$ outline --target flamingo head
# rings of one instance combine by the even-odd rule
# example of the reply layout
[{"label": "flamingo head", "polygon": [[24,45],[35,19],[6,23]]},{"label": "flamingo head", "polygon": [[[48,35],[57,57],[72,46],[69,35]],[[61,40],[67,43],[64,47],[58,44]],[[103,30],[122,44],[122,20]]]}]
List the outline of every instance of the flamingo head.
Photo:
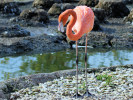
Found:
[{"label": "flamingo head", "polygon": [[58,30],[58,31],[63,32],[64,32],[64,28],[62,20],[60,23],[59,21]]},{"label": "flamingo head", "polygon": [[64,32],[64,27],[68,19],[69,14],[68,16],[67,11],[68,10],[65,11],[59,15],[58,21],[59,23],[58,27],[58,31],[63,32]]}]

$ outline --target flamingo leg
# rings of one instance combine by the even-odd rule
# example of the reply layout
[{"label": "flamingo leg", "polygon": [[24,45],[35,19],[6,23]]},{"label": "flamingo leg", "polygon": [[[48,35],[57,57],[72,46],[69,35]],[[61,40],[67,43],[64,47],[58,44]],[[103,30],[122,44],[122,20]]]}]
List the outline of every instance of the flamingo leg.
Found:
[{"label": "flamingo leg", "polygon": [[82,97],[79,93],[78,95],[78,44],[76,40],[76,95],[75,93],[74,98],[83,98],[83,95]]},{"label": "flamingo leg", "polygon": [[86,87],[86,91],[84,95],[83,96],[89,97],[93,95],[88,91],[88,87],[87,76],[87,35],[89,34],[86,34],[86,40],[85,53],[85,75]]}]

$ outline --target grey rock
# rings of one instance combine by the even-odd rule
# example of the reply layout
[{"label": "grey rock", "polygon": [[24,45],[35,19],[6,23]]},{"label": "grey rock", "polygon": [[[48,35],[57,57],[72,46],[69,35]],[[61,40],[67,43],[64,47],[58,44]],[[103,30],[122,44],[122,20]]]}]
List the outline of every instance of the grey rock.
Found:
[{"label": "grey rock", "polygon": [[33,5],[33,7],[41,8],[46,9],[44,8],[49,8],[55,3],[61,3],[61,0],[34,0]]},{"label": "grey rock", "polygon": [[0,27],[0,37],[22,37],[29,36],[30,35],[30,31],[29,33],[28,31],[23,29],[18,25],[12,25],[14,26],[4,27]]},{"label": "grey rock", "polygon": [[125,22],[129,22],[132,23],[133,21],[133,8],[130,12],[130,13],[124,20]]},{"label": "grey rock", "polygon": [[103,23],[104,22],[106,18],[105,14],[105,10],[100,8],[92,8],[93,11],[95,16],[96,16],[100,23]]},{"label": "grey rock", "polygon": [[56,4],[53,4],[51,8],[48,10],[48,14],[51,15],[59,15],[59,14],[67,9],[74,9],[76,7],[72,4],[68,3],[62,3],[64,4],[58,3],[54,3]]},{"label": "grey rock", "polygon": [[93,7],[98,4],[99,0],[80,0],[78,4],[79,5],[85,5],[89,7]]},{"label": "grey rock", "polygon": [[18,15],[22,12],[21,11],[18,6],[17,3],[13,2],[0,2],[0,11],[4,14],[17,15]]},{"label": "grey rock", "polygon": [[36,21],[40,22],[45,23],[49,22],[49,19],[47,13],[44,9],[27,9],[25,10],[21,13],[19,18],[24,20],[28,20],[29,22],[29,20]]},{"label": "grey rock", "polygon": [[97,3],[96,8],[101,8],[105,10],[105,12],[106,16],[110,17],[114,17],[117,18],[122,17],[123,19],[123,17],[128,15],[130,13],[129,10],[123,2],[122,0],[100,0],[98,4]]}]

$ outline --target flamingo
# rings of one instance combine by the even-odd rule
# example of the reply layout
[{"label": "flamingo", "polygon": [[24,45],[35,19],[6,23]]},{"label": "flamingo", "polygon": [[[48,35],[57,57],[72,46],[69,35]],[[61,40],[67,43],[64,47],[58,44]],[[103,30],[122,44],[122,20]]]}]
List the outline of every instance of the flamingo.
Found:
[{"label": "flamingo", "polygon": [[[59,22],[58,29],[59,31],[64,32],[64,28],[63,27],[66,23],[68,19],[69,16],[71,16],[71,19],[67,26],[66,33],[67,36],[70,40],[75,41],[76,41],[76,81],[77,79],[76,84],[76,95],[73,97],[80,98],[86,96],[88,97],[93,95],[88,91],[87,74],[87,37],[89,33],[93,28],[94,22],[94,14],[91,8],[86,6],[77,6],[76,8],[72,9],[68,9],[63,12],[59,15],[58,22]],[[86,91],[84,95],[82,97],[79,93],[78,95],[78,40],[85,34],[86,34],[86,38],[85,53],[85,75],[86,87]],[[72,33],[74,32],[75,34]]]}]

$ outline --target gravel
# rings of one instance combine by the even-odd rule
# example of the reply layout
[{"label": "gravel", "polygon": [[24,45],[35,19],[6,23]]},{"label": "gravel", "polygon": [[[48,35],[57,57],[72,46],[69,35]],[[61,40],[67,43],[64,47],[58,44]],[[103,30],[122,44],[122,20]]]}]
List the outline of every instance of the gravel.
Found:
[{"label": "gravel", "polygon": [[[89,92],[93,94],[93,96],[89,98],[85,97],[82,99],[76,99],[79,100],[133,100],[133,69],[131,68],[116,68],[116,70],[114,71],[108,70],[101,72],[92,73],[88,73],[88,86]],[[73,96],[76,92],[76,77],[74,76],[68,76],[66,77],[61,77],[58,79],[54,79],[53,81],[49,81],[44,83],[40,83],[38,86],[34,86],[31,88],[22,89],[13,93],[11,93],[10,99],[13,100],[76,100]],[[85,79],[84,74],[80,74],[79,77],[79,94],[83,95],[85,92]],[[97,77],[102,76],[102,79],[101,79]],[[108,78],[107,80],[104,76],[107,76]]]}]

